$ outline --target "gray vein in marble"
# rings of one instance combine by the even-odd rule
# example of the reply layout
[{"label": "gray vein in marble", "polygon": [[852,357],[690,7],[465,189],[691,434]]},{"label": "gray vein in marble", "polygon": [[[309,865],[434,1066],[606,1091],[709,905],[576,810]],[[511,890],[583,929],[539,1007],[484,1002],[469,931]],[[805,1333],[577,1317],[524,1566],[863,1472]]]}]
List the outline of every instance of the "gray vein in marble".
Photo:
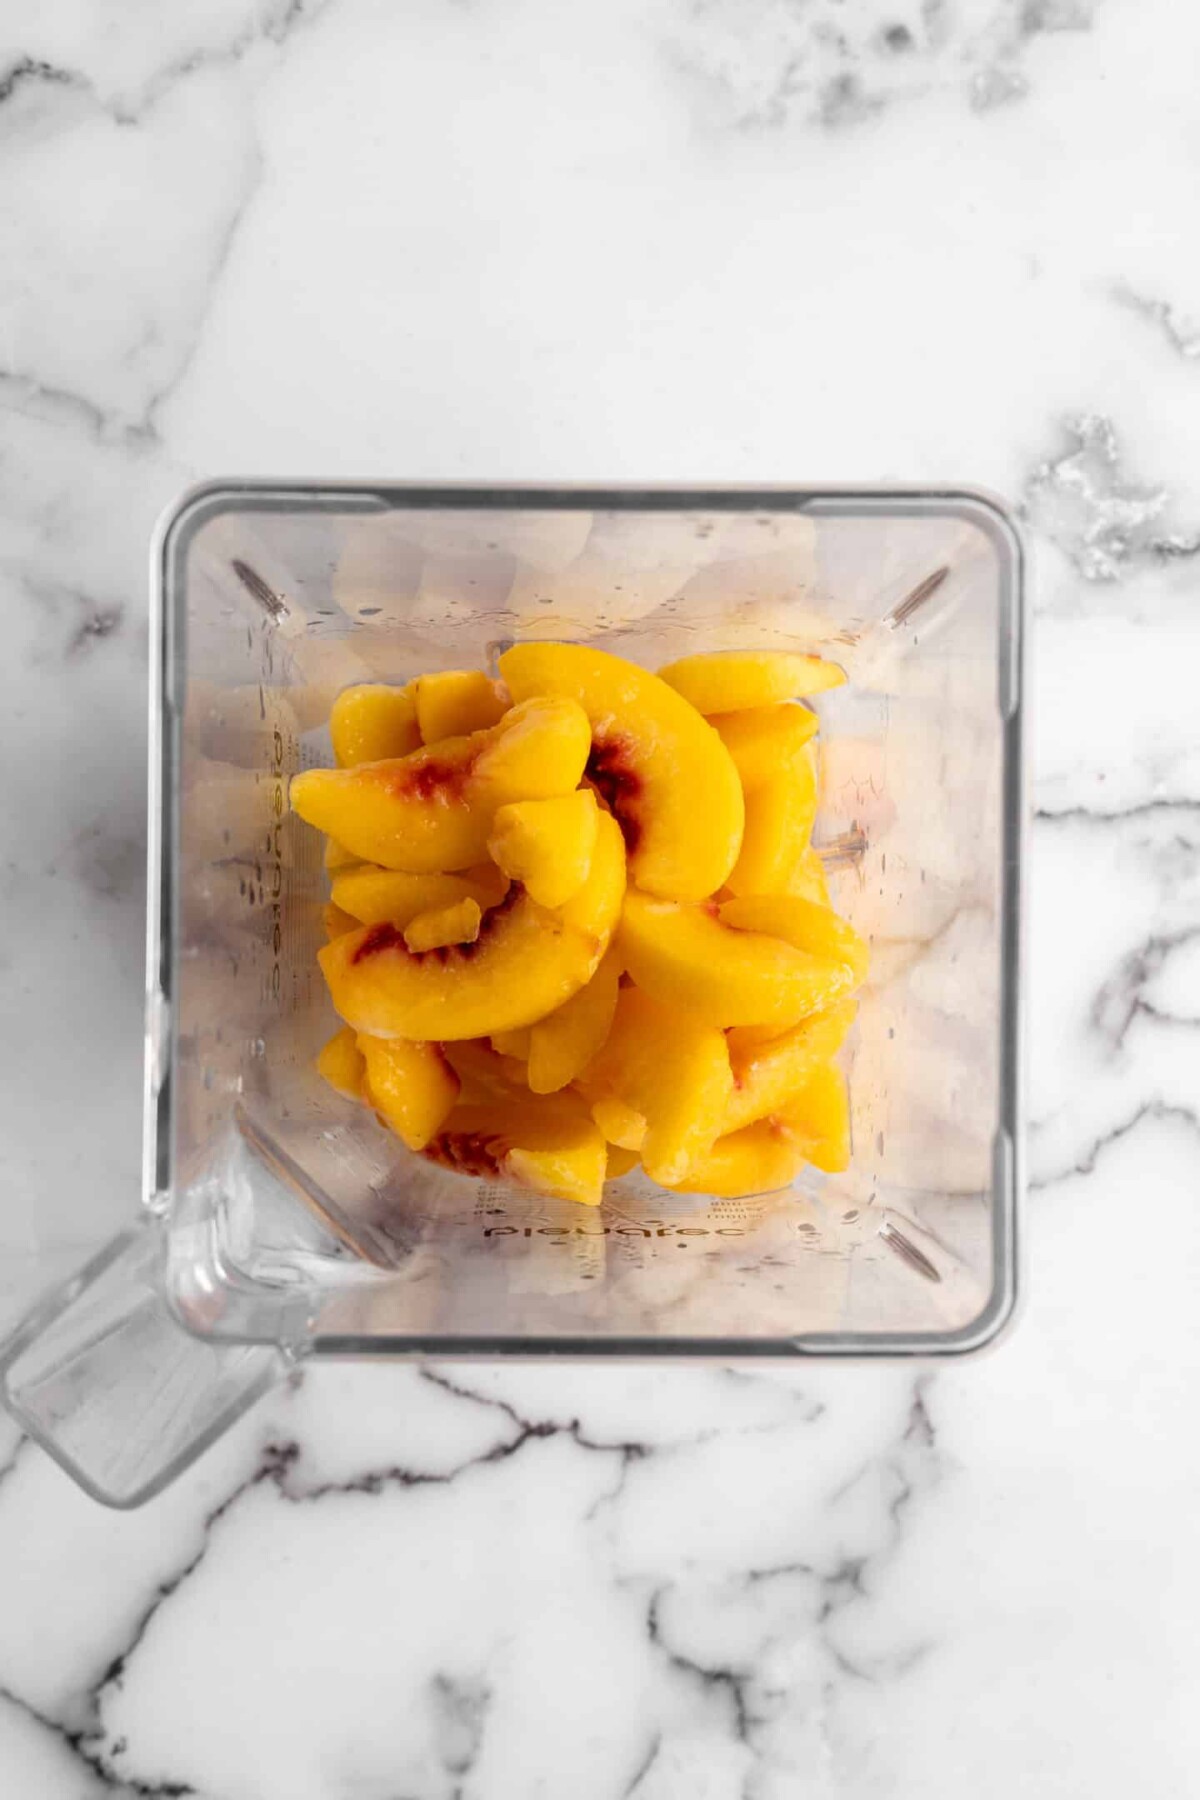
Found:
[{"label": "gray vein in marble", "polygon": [[125,1779],[114,1773],[94,1746],[97,1733],[87,1730],[72,1730],[49,1716],[0,1683],[0,1699],[32,1721],[65,1746],[96,1785],[96,1790],[115,1796],[117,1800],[184,1800],[197,1792],[190,1784],[170,1780],[160,1783],[150,1783],[135,1779]]},{"label": "gray vein in marble", "polygon": [[1186,360],[1200,359],[1200,322],[1171,303],[1141,293],[1124,283],[1116,283],[1111,290],[1112,297],[1119,304],[1143,316],[1156,325],[1176,352]]},{"label": "gray vein in marble", "polygon": [[1159,974],[1170,955],[1180,947],[1200,940],[1200,926],[1170,933],[1154,934],[1124,957],[1118,969],[1100,989],[1092,1004],[1091,1025],[1114,1055],[1120,1049],[1135,1018],[1142,1014],[1185,1029],[1196,1022],[1184,1016],[1164,1010],[1144,998],[1142,990]]},{"label": "gray vein in marble", "polygon": [[[1072,1177],[1086,1177],[1094,1173],[1108,1150],[1148,1122],[1172,1121],[1183,1124],[1200,1139],[1200,1114],[1187,1107],[1150,1100],[1141,1104],[1126,1118],[1091,1141],[1084,1152],[1072,1162],[1058,1167],[1049,1172],[1030,1173],[1027,1185],[1030,1192],[1045,1190]],[[1031,1128],[1031,1137],[1036,1141],[1039,1126],[1036,1121]]]},{"label": "gray vein in marble", "polygon": [[1133,568],[1200,554],[1200,529],[1170,527],[1171,496],[1165,485],[1147,487],[1124,472],[1116,429],[1111,420],[1099,413],[1082,413],[1063,420],[1064,442],[1058,452],[1037,465],[1026,482],[1021,512],[1029,523],[1061,548],[1084,578],[1093,582],[1116,582]]},{"label": "gray vein in marble", "polygon": [[434,1739],[439,1759],[449,1775],[461,1779],[470,1773],[479,1756],[491,1693],[488,1683],[480,1676],[453,1676],[440,1671],[430,1681],[430,1704],[434,1719]]},{"label": "gray vein in marble", "polygon": [[947,89],[964,93],[972,110],[980,113],[1022,97],[1029,89],[1027,65],[1033,41],[1048,34],[1085,31],[1093,24],[1090,0],[997,0],[983,13],[952,9],[944,0],[882,0],[852,8],[831,0],[692,0],[676,7],[673,25],[662,37],[667,60],[690,84],[705,122],[742,132],[776,129],[795,120],[829,129],[855,126],[899,102]]},{"label": "gray vein in marble", "polygon": [[331,0],[282,0],[281,4],[254,7],[252,21],[222,41],[212,45],[202,45],[168,60],[135,92],[121,96],[114,92],[105,93],[95,76],[82,69],[59,66],[29,53],[16,59],[0,81],[0,106],[24,87],[42,85],[71,88],[86,95],[120,125],[137,125],[179,82],[204,69],[236,67],[262,42],[281,48],[298,27],[313,21],[329,6]]},{"label": "gray vein in marble", "polygon": [[1102,826],[1138,819],[1168,818],[1177,814],[1186,815],[1200,813],[1200,797],[1179,796],[1157,798],[1122,808],[1108,810],[1076,804],[1057,809],[1038,806],[1032,816],[1038,824],[1079,824]]}]

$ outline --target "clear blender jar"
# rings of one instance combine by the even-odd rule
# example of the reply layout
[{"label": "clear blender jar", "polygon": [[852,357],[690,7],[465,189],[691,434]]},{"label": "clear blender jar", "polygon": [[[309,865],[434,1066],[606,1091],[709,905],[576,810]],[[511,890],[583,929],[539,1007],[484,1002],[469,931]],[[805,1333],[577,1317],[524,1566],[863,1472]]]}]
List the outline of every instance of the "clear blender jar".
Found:
[{"label": "clear blender jar", "polygon": [[[1021,849],[1021,551],[1011,522],[988,497],[958,492],[491,490],[237,482],[194,490],[164,522],[155,545],[144,1184],[141,1209],[101,1194],[46,1208],[18,1195],[0,1211],[0,1291],[10,1331],[0,1361],[5,1405],[93,1495],[130,1506],[158,1490],[298,1359],[324,1355],[741,1357],[964,1352],[991,1339],[1014,1305],[1019,1174],[1019,962]],[[414,1159],[367,1111],[339,1097],[316,1076],[313,1057],[336,1023],[315,959],[328,887],[318,836],[288,811],[288,777],[330,757],[326,718],[339,690],[362,680],[402,682],[434,668],[487,667],[514,640],[587,641],[652,668],[691,652],[732,648],[815,648],[845,666],[849,684],[821,697],[822,787],[816,834],[835,902],[871,945],[871,971],[847,1053],[855,1155],[845,1175],[806,1174],[789,1190],[740,1201],[668,1195],[634,1174],[610,1185],[598,1214]],[[50,1273],[91,1246],[80,1272],[38,1296]]]}]

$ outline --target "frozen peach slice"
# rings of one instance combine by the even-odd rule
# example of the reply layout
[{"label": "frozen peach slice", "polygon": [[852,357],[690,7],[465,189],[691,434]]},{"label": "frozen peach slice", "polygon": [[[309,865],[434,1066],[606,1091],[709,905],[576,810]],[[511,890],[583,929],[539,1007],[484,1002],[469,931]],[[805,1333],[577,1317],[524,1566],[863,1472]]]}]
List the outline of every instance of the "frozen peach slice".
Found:
[{"label": "frozen peach slice", "polygon": [[685,1179],[674,1185],[675,1192],[707,1194],[715,1197],[736,1198],[788,1188],[803,1168],[806,1159],[802,1148],[789,1132],[768,1120],[760,1120],[717,1139],[709,1152],[692,1163]]},{"label": "frozen peach slice", "polygon": [[485,860],[488,833],[497,807],[511,800],[548,797],[571,792],[581,780],[590,744],[590,727],[581,707],[568,699],[535,699],[512,709],[497,726],[468,736],[452,738],[399,759],[364,764],[351,769],[313,769],[292,777],[291,806],[303,819],[334,836],[364,861],[415,873],[462,870]]},{"label": "frozen peach slice", "polygon": [[780,891],[825,907],[831,907],[831,899],[823,862],[817,851],[810,845],[802,850]]},{"label": "frozen peach slice", "polygon": [[478,901],[469,896],[443,906],[418,914],[404,929],[404,940],[408,949],[415,954],[453,946],[472,946],[479,937],[482,915]]},{"label": "frozen peach slice", "polygon": [[851,1150],[849,1102],[845,1076],[830,1063],[815,1069],[795,1096],[777,1111],[775,1124],[786,1131],[808,1162],[827,1173],[842,1172],[849,1166]]},{"label": "frozen peach slice", "polygon": [[330,718],[330,729],[335,759],[340,767],[349,768],[359,764],[406,756],[419,747],[421,740],[412,690],[381,684],[363,684],[343,690],[334,703]]},{"label": "frozen peach slice", "polygon": [[357,918],[341,908],[335,902],[331,901],[324,905],[322,917],[326,940],[331,941],[339,936],[357,929],[360,923]]},{"label": "frozen peach slice", "polygon": [[729,750],[745,789],[777,774],[783,766],[791,763],[818,732],[819,721],[815,713],[801,705],[780,704],[753,708],[713,716],[710,721]]},{"label": "frozen peach slice", "polygon": [[424,1153],[446,1167],[479,1178],[503,1179],[546,1196],[590,1206],[600,1205],[606,1172],[606,1146],[599,1130],[583,1111],[556,1098],[523,1104],[473,1104],[456,1108]]},{"label": "frozen peach slice", "polygon": [[561,910],[544,909],[519,887],[485,917],[476,943],[412,954],[401,932],[389,922],[365,926],[328,944],[318,955],[336,1009],[347,1022],[372,1035],[439,1041],[483,1037],[530,1024],[559,1007],[590,979],[606,950],[620,912],[624,881],[623,846],[615,822],[608,820],[609,830],[599,830],[592,871],[583,889]]},{"label": "frozen peach slice", "polygon": [[640,1144],[641,1163],[651,1178],[665,1185],[684,1179],[692,1162],[712,1147],[733,1088],[729,1057],[723,1032],[693,1015],[661,1004],[633,986],[619,992],[613,1024],[603,1047],[586,1072],[588,1089],[611,1095],[645,1119],[645,1132]]},{"label": "frozen peach slice", "polygon": [[361,1032],[356,1040],[365,1063],[370,1102],[410,1150],[422,1150],[444,1122],[458,1096],[460,1083],[437,1044],[393,1039],[380,1039]]},{"label": "frozen peach slice", "polygon": [[827,1063],[838,1050],[855,1017],[856,1003],[845,999],[811,1015],[797,1027],[765,1043],[748,1041],[735,1030],[727,1034],[734,1086],[721,1123],[722,1134],[733,1132],[756,1120],[767,1117],[788,1101],[821,1064]]},{"label": "frozen peach slice", "polygon": [[422,676],[414,683],[416,716],[422,742],[429,745],[448,737],[464,735],[488,728],[499,722],[506,709],[494,683],[482,671],[445,671]]},{"label": "frozen peach slice", "polygon": [[330,836],[327,840],[324,853],[324,867],[330,874],[338,872],[359,864],[360,859]]},{"label": "frozen peach slice", "polygon": [[784,763],[775,773],[745,789],[745,828],[740,854],[726,884],[733,895],[772,894],[784,890],[811,834],[817,803],[817,785],[814,759],[807,748],[789,763]]},{"label": "frozen peach slice", "polygon": [[656,899],[632,889],[627,893],[617,944],[625,967],[639,987],[663,1004],[693,1011],[711,1024],[733,1026],[776,1024],[780,1031],[846,994],[855,985],[850,968],[844,963],[800,950],[777,935],[738,929],[722,921],[715,905],[683,905]]},{"label": "frozen peach slice", "polygon": [[443,1047],[445,1057],[461,1081],[463,1103],[479,1100],[529,1098],[524,1066],[520,1061],[482,1041],[448,1041]]},{"label": "frozen peach slice", "polygon": [[731,758],[714,730],[658,677],[609,653],[578,645],[530,643],[514,646],[500,657],[500,670],[515,700],[538,694],[566,696],[580,703],[589,718],[593,745],[586,769],[590,780],[620,823],[628,848],[631,878],[647,891],[668,897],[697,900],[716,891],[724,883],[740,849],[744,813],[741,786]]},{"label": "frozen peach slice", "polygon": [[585,1069],[605,1041],[616,1009],[620,970],[619,963],[611,949],[589,982],[563,1006],[532,1026],[528,1034],[528,1084],[534,1093],[549,1094],[563,1089]]},{"label": "frozen peach slice", "polygon": [[720,908],[720,919],[723,924],[751,933],[764,933],[785,941],[800,951],[846,966],[851,974],[853,987],[860,985],[865,978],[869,964],[869,952],[865,942],[849,923],[831,909],[793,895],[767,893],[743,896],[723,903]]},{"label": "frozen peach slice", "polygon": [[326,1042],[317,1059],[317,1070],[324,1080],[339,1093],[350,1099],[359,1100],[363,1099],[363,1084],[366,1067],[363,1055],[358,1046],[355,1032],[349,1027],[343,1027]]},{"label": "frozen peach slice", "polygon": [[631,1172],[638,1166],[640,1159],[637,1152],[608,1143],[606,1153],[606,1180],[616,1180]]},{"label": "frozen peach slice", "polygon": [[508,892],[509,880],[491,864],[482,864],[458,874],[414,874],[361,864],[334,879],[332,891],[334,902],[361,923],[391,922],[402,929],[421,913],[471,898],[484,910],[499,904]]},{"label": "frozen peach slice", "polygon": [[[612,1094],[598,1094],[591,1105],[592,1117],[602,1132],[608,1144],[639,1154],[646,1136],[647,1122],[644,1114]],[[591,1091],[586,1082],[581,1084],[587,1093]]]},{"label": "frozen peach slice", "polygon": [[841,685],[847,679],[841,667],[816,655],[785,651],[728,651],[695,655],[678,660],[659,671],[661,678],[685,698],[701,715],[722,714],[801,698]]},{"label": "frozen peach slice", "polygon": [[590,867],[596,839],[598,810],[593,792],[581,789],[552,799],[511,802],[497,809],[488,843],[488,852],[505,876],[522,882],[534,899],[548,907],[561,906],[582,886]]}]

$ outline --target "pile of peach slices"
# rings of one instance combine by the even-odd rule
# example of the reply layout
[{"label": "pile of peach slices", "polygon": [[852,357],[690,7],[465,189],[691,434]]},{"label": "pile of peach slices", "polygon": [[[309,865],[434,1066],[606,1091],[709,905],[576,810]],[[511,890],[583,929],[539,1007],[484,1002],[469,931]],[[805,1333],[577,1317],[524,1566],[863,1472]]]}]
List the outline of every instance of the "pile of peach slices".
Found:
[{"label": "pile of peach slices", "polygon": [[605,1182],[640,1166],[672,1192],[734,1197],[787,1187],[806,1163],[836,1171],[849,1161],[848,1097],[834,1058],[855,1016],[851,995],[866,976],[866,944],[833,910],[810,835],[817,802],[816,713],[798,701],[844,680],[840,668],[811,654],[736,652],[689,656],[654,674],[602,650],[556,643],[521,643],[500,656],[498,684],[479,671],[428,674],[402,687],[363,685],[341,693],[330,721],[337,768],[305,771],[290,784],[293,810],[327,835],[332,891],[320,964],[343,1028],[323,1049],[318,1068],[337,1091],[370,1105],[410,1148],[450,1168],[585,1205],[599,1204]]}]

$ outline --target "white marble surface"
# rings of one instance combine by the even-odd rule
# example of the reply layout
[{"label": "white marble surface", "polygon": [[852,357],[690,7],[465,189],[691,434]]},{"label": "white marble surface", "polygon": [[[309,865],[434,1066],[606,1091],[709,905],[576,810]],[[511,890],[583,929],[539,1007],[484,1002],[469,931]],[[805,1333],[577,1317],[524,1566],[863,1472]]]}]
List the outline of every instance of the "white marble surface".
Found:
[{"label": "white marble surface", "polygon": [[1025,508],[1034,560],[1035,825],[1032,844],[1032,1129],[1028,1301],[1016,1333],[984,1359],[943,1369],[807,1367],[795,1372],[315,1368],[270,1399],[164,1498],[127,1517],[93,1507],[33,1448],[0,1442],[0,1792],[17,1800],[196,1794],[204,1800],[941,1800],[1192,1794],[1200,1745],[1197,1539],[1200,1017],[1200,614],[1200,268],[1195,253],[1197,12],[1175,0],[673,0],[565,7],[548,0],[178,0],[173,6],[10,0],[0,19],[0,563],[5,1031],[0,1130],[4,1183],[62,1216],[136,1192],[138,1159],[147,537],[159,507],[190,478],[218,472],[679,479],[945,479],[988,484]]}]

